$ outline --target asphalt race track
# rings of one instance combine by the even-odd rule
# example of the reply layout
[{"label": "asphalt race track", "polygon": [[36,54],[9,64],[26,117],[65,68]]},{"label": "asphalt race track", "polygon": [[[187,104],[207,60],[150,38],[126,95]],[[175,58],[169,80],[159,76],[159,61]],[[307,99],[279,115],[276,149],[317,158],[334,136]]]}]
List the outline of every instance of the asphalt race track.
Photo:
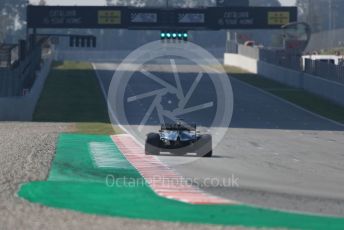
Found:
[{"label": "asphalt race track", "polygon": [[[221,142],[214,150],[214,157],[209,159],[190,156],[178,157],[164,154],[158,158],[203,189],[213,194],[241,202],[266,207],[301,212],[307,212],[328,215],[344,216],[344,179],[343,175],[344,169],[344,127],[333,122],[306,111],[239,81],[231,78],[234,97],[234,111],[231,124]],[[94,67],[105,91],[108,91],[112,76],[118,64],[112,63],[95,63]],[[137,128],[139,119],[144,115],[151,101],[147,100],[140,102],[140,109],[127,108],[127,115],[131,128]],[[156,85],[143,82],[143,78],[136,76],[129,82],[131,93],[135,94],[156,90]],[[169,65],[151,65],[146,68],[165,81],[171,81],[173,75]],[[190,64],[182,66],[176,66],[184,70],[181,79],[183,85],[191,85],[195,75],[194,68]],[[159,120],[153,119],[147,123],[140,135],[144,138],[146,133],[158,130]],[[202,92],[209,92],[209,84],[206,80],[198,85],[198,89],[201,93],[192,99],[197,105],[197,101],[202,99]],[[194,115],[195,120],[199,123],[207,123],[208,115],[206,110],[202,115]],[[213,177],[216,182],[221,181],[228,184],[220,184],[209,183]],[[231,179],[236,182],[229,185],[227,181]]]}]

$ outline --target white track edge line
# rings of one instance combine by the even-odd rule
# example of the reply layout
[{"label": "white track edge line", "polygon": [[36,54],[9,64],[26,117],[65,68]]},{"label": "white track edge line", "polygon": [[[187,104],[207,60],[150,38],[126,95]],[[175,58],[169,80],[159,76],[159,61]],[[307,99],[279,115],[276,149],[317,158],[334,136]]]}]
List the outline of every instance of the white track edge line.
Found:
[{"label": "white track edge line", "polygon": [[236,79],[234,78],[236,77],[231,77],[230,81],[231,80],[233,80],[241,83],[246,86],[254,89],[264,94],[279,100],[280,101],[292,106],[296,108],[312,115],[316,117],[327,121],[336,125],[340,126],[344,128],[344,124],[341,123],[333,120],[329,118],[325,117],[321,115],[306,109],[287,100],[262,89],[240,80]]}]

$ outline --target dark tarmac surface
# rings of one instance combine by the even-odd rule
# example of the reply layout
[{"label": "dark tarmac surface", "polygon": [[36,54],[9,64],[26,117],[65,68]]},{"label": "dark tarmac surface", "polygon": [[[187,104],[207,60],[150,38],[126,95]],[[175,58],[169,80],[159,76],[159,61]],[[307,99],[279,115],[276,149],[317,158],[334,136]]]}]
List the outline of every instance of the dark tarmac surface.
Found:
[{"label": "dark tarmac surface", "polygon": [[[226,129],[226,134],[214,150],[214,157],[210,159],[200,158],[189,156],[180,157],[167,155],[159,156],[161,160],[175,169],[182,175],[212,194],[250,204],[279,209],[328,215],[344,216],[344,127],[303,110],[235,79],[231,79],[234,97],[234,111],[230,127],[221,127]],[[141,119],[146,113],[152,100],[145,99],[140,101],[140,106],[126,107],[126,114],[131,124],[125,128],[137,129]],[[129,83],[130,92],[127,96],[140,94],[147,92],[157,90],[157,82],[147,83],[143,76],[140,80],[136,75]],[[116,64],[97,63],[95,67],[105,90],[109,87]],[[173,84],[173,75],[168,65],[157,65],[145,67],[160,78]],[[209,84],[206,79],[198,84],[198,95],[189,100],[193,103],[203,103],[208,95],[212,95]],[[178,69],[183,69],[181,76],[182,85],[191,85],[195,77],[195,68],[189,65],[181,66],[177,65]],[[144,126],[139,135],[144,140],[145,134],[159,129],[159,118],[152,118]],[[201,112],[190,115],[187,119],[193,119],[199,123],[206,123],[213,112],[211,107]],[[238,185],[227,182],[232,178],[237,178]]]}]

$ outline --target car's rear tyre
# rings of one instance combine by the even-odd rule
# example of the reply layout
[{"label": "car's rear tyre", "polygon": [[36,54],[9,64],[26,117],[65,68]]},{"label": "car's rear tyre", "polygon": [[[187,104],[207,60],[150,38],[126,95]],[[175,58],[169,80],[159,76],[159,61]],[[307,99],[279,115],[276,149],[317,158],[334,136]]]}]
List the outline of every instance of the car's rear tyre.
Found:
[{"label": "car's rear tyre", "polygon": [[149,133],[147,136],[147,138],[145,144],[145,154],[148,155],[159,155],[160,153],[160,135],[157,133]]},{"label": "car's rear tyre", "polygon": [[195,149],[197,154],[197,156],[204,157],[212,157],[212,136],[207,134],[203,135],[202,135],[198,141],[197,141],[195,145]]}]

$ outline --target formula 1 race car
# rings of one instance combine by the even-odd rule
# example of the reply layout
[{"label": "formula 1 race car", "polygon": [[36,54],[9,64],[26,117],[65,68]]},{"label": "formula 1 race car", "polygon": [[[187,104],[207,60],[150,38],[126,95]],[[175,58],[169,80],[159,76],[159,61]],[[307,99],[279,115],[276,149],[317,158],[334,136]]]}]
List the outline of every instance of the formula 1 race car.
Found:
[{"label": "formula 1 race car", "polygon": [[187,124],[182,121],[178,121],[173,124],[165,124],[161,125],[161,130],[157,133],[148,133],[145,144],[145,155],[158,155],[162,152],[169,152],[176,155],[184,155],[188,153],[195,153],[199,156],[204,157],[212,157],[212,136],[208,134],[201,135],[199,131],[196,130],[196,124]]}]

